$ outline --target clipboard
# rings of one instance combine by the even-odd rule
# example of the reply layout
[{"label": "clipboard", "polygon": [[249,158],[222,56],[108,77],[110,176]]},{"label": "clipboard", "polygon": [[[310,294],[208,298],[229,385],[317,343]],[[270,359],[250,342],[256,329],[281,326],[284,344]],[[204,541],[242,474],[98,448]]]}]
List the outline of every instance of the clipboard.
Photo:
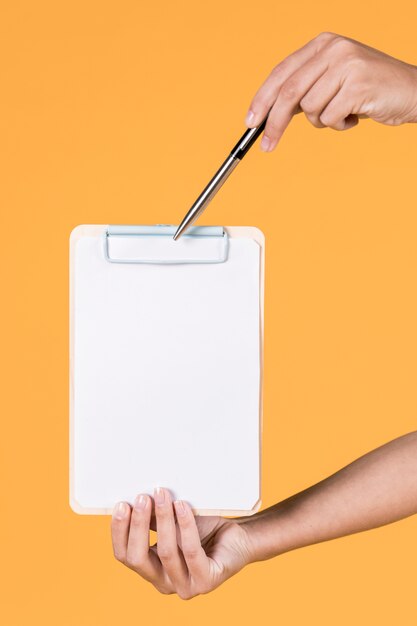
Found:
[{"label": "clipboard", "polygon": [[241,516],[254,514],[261,507],[261,477],[265,238],[257,227],[193,226],[177,241],[172,240],[176,225],[97,225],[85,224],[74,227],[70,235],[70,450],[69,492],[71,509],[78,514],[111,514],[117,501],[123,500],[132,504],[138,492],[152,494],[157,485],[168,488],[173,498],[187,500],[195,515]]}]

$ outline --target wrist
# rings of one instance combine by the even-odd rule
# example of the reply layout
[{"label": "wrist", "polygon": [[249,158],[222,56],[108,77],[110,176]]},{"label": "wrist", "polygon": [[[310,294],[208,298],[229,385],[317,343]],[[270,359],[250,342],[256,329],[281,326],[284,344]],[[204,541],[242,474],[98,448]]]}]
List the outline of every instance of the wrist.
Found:
[{"label": "wrist", "polygon": [[252,562],[269,559],[289,551],[325,540],[332,537],[334,533],[329,531],[329,525],[327,516],[320,515],[318,520],[311,502],[311,487],[249,517],[239,518],[235,520],[244,527],[247,535],[248,553]]},{"label": "wrist", "polygon": [[249,517],[239,518],[235,520],[244,529],[246,533],[249,562],[253,562],[270,559],[283,553],[291,549],[290,545],[291,543],[286,528],[291,526],[288,517],[288,512],[282,502],[263,511],[261,511]]},{"label": "wrist", "polygon": [[412,123],[417,123],[417,66],[411,65],[410,67],[411,87],[412,91],[411,92],[412,96],[411,97],[411,106],[409,115],[406,121]]}]

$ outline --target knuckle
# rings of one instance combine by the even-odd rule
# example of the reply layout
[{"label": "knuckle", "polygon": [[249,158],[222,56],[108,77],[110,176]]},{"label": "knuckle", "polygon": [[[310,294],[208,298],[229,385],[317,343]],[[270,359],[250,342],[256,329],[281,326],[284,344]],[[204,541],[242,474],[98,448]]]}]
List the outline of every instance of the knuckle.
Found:
[{"label": "knuckle", "polygon": [[132,555],[127,555],[125,562],[126,566],[132,569],[136,569],[141,567],[142,563],[142,559],[138,556]]},{"label": "knuckle", "polygon": [[335,33],[327,31],[322,31],[324,32],[320,32],[316,37],[316,40],[323,42],[329,41],[337,36]]},{"label": "knuckle", "polygon": [[282,75],[285,71],[286,67],[286,63],[285,60],[279,63],[272,69],[271,74],[274,78],[278,78],[282,76]]},{"label": "knuckle", "polygon": [[126,556],[124,552],[117,549],[114,549],[114,555],[115,559],[124,564],[126,564]]},{"label": "knuckle", "polygon": [[[363,69],[366,65],[366,60],[356,51],[350,51],[345,56],[345,60],[349,67],[350,73],[354,72],[354,75],[356,79],[360,78]],[[357,82],[354,86],[358,87]],[[363,87],[367,86],[364,83]]]},{"label": "knuckle", "polygon": [[333,115],[329,113],[322,113],[319,118],[319,120],[324,126],[328,127],[332,127],[334,128],[337,122],[334,115]]},{"label": "knuckle", "polygon": [[155,586],[156,589],[162,594],[167,595],[171,595],[176,592],[171,589],[167,587],[159,586]]},{"label": "knuckle", "polygon": [[183,553],[185,558],[190,560],[195,559],[199,556],[200,552],[200,549],[196,547],[196,548],[183,549]]},{"label": "knuckle", "polygon": [[323,114],[320,115],[319,120],[324,126],[328,126],[330,120],[329,120],[327,115],[323,113]]},{"label": "knuckle", "polygon": [[267,99],[266,94],[260,93],[259,94],[255,96],[249,108],[253,111],[258,113],[263,111],[268,108],[269,104]]},{"label": "knuckle", "polygon": [[279,133],[280,131],[280,127],[277,121],[273,119],[269,118],[265,128],[265,135],[270,138],[276,137]]},{"label": "knuckle", "polygon": [[308,117],[309,122],[316,128],[319,129],[321,129],[325,127],[325,125],[320,122],[321,121],[317,119],[312,117]]},{"label": "knuckle", "polygon": [[168,561],[172,560],[173,554],[172,550],[169,547],[157,545],[157,553],[159,558],[165,560],[163,561]]},{"label": "knuckle", "polygon": [[289,101],[293,101],[297,97],[298,89],[298,82],[293,79],[288,79],[282,86],[280,90],[280,96],[284,99]]},{"label": "knuckle", "polygon": [[177,594],[182,600],[186,600],[186,601],[191,599],[197,594],[192,593],[191,591],[185,590],[179,590],[178,592],[177,590]]},{"label": "knuckle", "polygon": [[317,106],[312,99],[308,97],[304,97],[300,102],[300,106],[301,108],[306,114],[311,115],[315,113],[317,108]]},{"label": "knuckle", "polygon": [[352,41],[342,36],[336,36],[332,43],[333,47],[338,51],[345,55],[349,53],[355,53],[357,49],[356,44]]}]

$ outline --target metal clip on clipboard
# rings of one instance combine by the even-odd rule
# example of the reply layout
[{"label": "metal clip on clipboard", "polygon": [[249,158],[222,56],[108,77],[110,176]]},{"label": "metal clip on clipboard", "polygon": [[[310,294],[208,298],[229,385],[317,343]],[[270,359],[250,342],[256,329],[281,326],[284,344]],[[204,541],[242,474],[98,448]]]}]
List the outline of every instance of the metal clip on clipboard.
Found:
[{"label": "metal clip on clipboard", "polygon": [[226,231],[220,226],[198,226],[190,227],[185,235],[178,241],[173,240],[177,227],[173,225],[164,225],[109,225],[104,233],[104,253],[106,260],[112,263],[150,263],[156,264],[223,263],[228,259],[229,239]]}]

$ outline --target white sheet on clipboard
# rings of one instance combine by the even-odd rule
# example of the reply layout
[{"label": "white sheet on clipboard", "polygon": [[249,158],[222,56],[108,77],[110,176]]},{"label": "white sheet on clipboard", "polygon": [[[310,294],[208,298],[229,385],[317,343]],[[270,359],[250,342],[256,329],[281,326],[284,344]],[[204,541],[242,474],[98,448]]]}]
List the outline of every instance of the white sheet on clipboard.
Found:
[{"label": "white sheet on clipboard", "polygon": [[[72,233],[72,453],[72,507],[80,513],[109,513],[118,500],[133,501],[136,494],[142,492],[152,495],[154,486],[160,485],[168,488],[175,499],[186,499],[197,512],[250,512],[260,498],[260,395],[261,391],[260,282],[260,245],[250,236],[230,236],[227,262],[220,263],[168,265],[152,264],[147,265],[110,263],[103,258],[102,236],[105,226],[78,226]],[[134,241],[130,238],[126,242],[125,253],[131,251]]]}]

